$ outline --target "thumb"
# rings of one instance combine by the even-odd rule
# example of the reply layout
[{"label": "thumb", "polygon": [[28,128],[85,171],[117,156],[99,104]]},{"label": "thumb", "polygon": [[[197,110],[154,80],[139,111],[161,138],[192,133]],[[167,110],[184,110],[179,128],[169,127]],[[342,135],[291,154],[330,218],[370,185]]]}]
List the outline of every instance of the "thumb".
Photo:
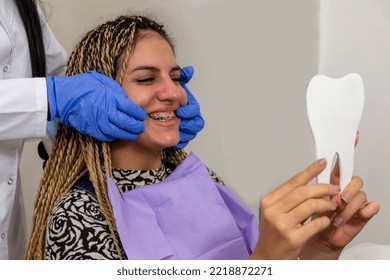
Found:
[{"label": "thumb", "polygon": [[182,85],[188,83],[191,79],[194,73],[194,68],[191,66],[185,66],[187,67],[183,67],[181,70],[180,82]]}]

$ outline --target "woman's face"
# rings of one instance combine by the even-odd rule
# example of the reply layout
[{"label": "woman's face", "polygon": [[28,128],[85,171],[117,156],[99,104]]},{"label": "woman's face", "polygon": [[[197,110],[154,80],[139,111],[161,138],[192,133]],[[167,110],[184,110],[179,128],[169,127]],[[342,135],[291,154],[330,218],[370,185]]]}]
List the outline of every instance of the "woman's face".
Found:
[{"label": "woman's face", "polygon": [[180,67],[177,65],[175,57],[169,43],[158,34],[152,31],[147,31],[145,36],[139,39],[133,52],[130,56],[128,65],[123,79],[122,86],[127,95],[132,101],[140,106],[150,116],[144,121],[145,131],[136,139],[137,144],[149,149],[156,149],[160,150],[167,147],[175,146],[179,141],[179,127],[180,119],[176,117],[175,110],[179,107],[187,104],[187,97],[184,90],[179,83],[180,79]]}]

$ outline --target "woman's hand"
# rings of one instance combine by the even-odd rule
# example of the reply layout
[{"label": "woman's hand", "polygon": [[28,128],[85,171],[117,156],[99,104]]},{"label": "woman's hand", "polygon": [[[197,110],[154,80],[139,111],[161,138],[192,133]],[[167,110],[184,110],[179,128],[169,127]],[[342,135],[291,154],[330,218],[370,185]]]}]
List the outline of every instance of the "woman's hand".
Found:
[{"label": "woman's hand", "polygon": [[[250,259],[297,259],[304,245],[313,237],[330,226],[332,220],[324,213],[335,212],[337,205],[335,201],[331,201],[324,198],[326,196],[335,196],[339,194],[340,187],[330,184],[326,184],[306,185],[326,168],[326,160],[322,159],[316,161],[303,171],[293,177],[274,191],[262,198],[260,202],[260,232],[259,239]],[[313,215],[320,215],[316,219],[309,221],[306,220]]]},{"label": "woman's hand", "polygon": [[[351,181],[342,193],[331,197],[331,201],[336,202],[338,206],[337,211],[326,213],[332,222],[325,230],[312,238],[304,248],[300,256],[301,259],[337,259],[346,245],[360,232],[373,216],[379,212],[381,206],[376,202],[368,202],[366,194],[362,191],[363,183],[362,179],[358,177],[353,177]],[[339,162],[337,161],[331,175],[331,182],[335,185],[339,185],[340,181],[340,173]],[[357,133],[355,143],[357,145],[359,138],[359,133]]]},{"label": "woman's hand", "polygon": [[331,199],[339,204],[337,211],[328,213],[327,215],[332,222],[326,229],[315,236],[306,244],[300,256],[301,259],[337,259],[346,245],[361,231],[371,218],[377,214],[380,208],[378,202],[368,202],[366,195],[363,191],[360,190],[363,185],[362,180],[358,177],[353,177],[350,183],[340,196],[333,196]]},{"label": "woman's hand", "polygon": [[[368,202],[365,192],[361,191],[363,184],[363,182],[361,178],[355,176],[340,195],[332,196],[330,199],[338,204],[337,210],[326,214],[333,221],[325,230],[312,238],[305,247],[300,256],[301,259],[337,259],[346,245],[353,240],[369,221],[374,216],[379,212],[380,208],[379,204],[376,202]],[[332,175],[333,181],[338,182],[339,179],[337,175]],[[337,163],[335,170],[339,170]],[[334,172],[338,175],[338,171]]]}]

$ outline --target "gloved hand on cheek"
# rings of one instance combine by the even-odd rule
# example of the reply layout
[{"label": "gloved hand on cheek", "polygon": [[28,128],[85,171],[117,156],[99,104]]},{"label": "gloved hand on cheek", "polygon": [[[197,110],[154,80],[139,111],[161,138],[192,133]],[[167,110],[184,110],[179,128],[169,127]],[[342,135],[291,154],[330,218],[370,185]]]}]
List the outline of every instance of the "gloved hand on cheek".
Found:
[{"label": "gloved hand on cheek", "polygon": [[186,85],[191,79],[193,75],[194,71],[193,66],[189,66],[181,68],[181,73],[180,82],[185,91],[187,95],[188,100],[188,104],[177,109],[176,114],[181,120],[179,129],[180,135],[180,142],[174,147],[178,149],[182,149],[188,145],[189,141],[193,140],[199,132],[204,128],[205,122],[201,115],[200,108],[199,104]]},{"label": "gloved hand on cheek", "polygon": [[60,123],[74,128],[82,134],[86,134],[101,141],[109,142],[116,139],[129,140],[135,140],[140,132],[144,132],[144,126],[143,121],[147,118],[147,114],[137,105],[130,100],[117,82],[106,76],[90,70],[89,72],[72,76],[66,76],[58,77],[50,76],[46,77],[46,82],[48,95],[49,109],[48,121],[58,118]]}]

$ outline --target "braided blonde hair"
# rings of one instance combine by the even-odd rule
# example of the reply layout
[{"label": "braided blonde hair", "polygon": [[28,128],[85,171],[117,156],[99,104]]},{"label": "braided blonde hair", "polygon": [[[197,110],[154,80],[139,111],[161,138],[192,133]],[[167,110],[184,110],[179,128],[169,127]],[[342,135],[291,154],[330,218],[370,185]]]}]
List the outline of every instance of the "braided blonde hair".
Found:
[{"label": "braided blonde hair", "polygon": [[[57,201],[70,191],[70,190],[80,178],[87,174],[94,187],[99,205],[108,225],[118,255],[123,258],[116,233],[116,223],[108,195],[106,178],[103,173],[103,169],[108,176],[112,176],[111,156],[109,144],[105,142],[101,142],[88,136],[78,133],[75,129],[59,124],[50,156],[43,173],[35,201],[32,230],[26,255],[26,259],[43,259],[48,218],[51,211]],[[153,30],[162,36],[171,46],[174,51],[174,46],[161,25],[143,16],[121,16],[115,20],[107,22],[88,32],[76,46],[73,51],[67,65],[67,75],[73,75],[93,70],[115,79],[116,71],[120,71],[119,85],[122,83],[130,54],[135,47],[137,41],[142,35],[142,30]],[[166,148],[162,154],[163,158],[177,166],[186,158],[187,154],[184,150],[179,150],[172,148]],[[123,52],[124,58],[121,69],[116,69],[116,63]]]}]

